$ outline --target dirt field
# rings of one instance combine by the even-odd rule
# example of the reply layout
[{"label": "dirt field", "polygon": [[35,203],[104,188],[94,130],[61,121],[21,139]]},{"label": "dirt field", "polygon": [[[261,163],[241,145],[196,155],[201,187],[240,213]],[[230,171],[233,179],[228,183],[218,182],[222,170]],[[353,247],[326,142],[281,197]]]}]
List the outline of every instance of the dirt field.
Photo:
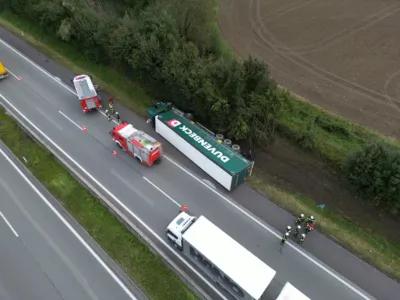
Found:
[{"label": "dirt field", "polygon": [[312,102],[338,114],[390,136],[400,138],[400,33],[400,1],[395,0],[221,0],[219,15],[219,24],[224,37],[237,53],[246,58],[250,54],[267,62],[273,76],[279,83]]},{"label": "dirt field", "polygon": [[[219,23],[222,34],[235,51],[244,58],[250,54],[267,62],[274,79],[297,94],[316,104],[347,118],[391,136],[400,138],[400,0],[220,0]],[[399,230],[388,230],[392,228],[398,228],[399,220],[367,207],[358,199],[345,192],[337,174],[319,161],[286,141],[278,138],[275,143],[262,153],[257,155],[256,164],[263,172],[265,178],[279,187],[305,195],[353,220],[362,224],[368,224],[377,231],[400,242]]]}]

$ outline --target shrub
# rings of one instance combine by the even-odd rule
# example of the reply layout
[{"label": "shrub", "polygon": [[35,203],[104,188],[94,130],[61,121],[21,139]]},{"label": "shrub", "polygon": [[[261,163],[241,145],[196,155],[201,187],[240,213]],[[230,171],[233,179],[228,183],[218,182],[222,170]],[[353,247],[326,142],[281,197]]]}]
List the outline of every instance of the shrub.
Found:
[{"label": "shrub", "polygon": [[378,141],[367,145],[361,150],[351,153],[344,163],[344,179],[347,184],[354,189],[366,199],[372,202],[374,205],[389,209],[391,213],[397,215],[400,208],[400,152],[392,146],[386,143]]}]

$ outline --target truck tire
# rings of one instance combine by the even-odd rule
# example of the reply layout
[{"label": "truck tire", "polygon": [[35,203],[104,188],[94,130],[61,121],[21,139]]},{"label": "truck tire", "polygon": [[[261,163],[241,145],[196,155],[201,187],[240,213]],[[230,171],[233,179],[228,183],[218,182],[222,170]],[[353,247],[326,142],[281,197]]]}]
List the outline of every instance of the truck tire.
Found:
[{"label": "truck tire", "polygon": [[183,248],[177,245],[174,240],[173,240],[168,236],[166,235],[167,238],[170,243],[173,244],[174,247],[180,251],[184,250],[183,249]]},{"label": "truck tire", "polygon": [[120,149],[125,150],[123,148],[119,142],[115,141],[115,143]]}]

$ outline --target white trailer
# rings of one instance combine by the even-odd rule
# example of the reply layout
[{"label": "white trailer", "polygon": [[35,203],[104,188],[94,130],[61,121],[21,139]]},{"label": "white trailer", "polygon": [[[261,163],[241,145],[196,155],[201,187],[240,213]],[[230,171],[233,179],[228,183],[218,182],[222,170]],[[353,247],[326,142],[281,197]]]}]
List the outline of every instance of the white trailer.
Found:
[{"label": "white trailer", "polygon": [[247,180],[251,175],[254,164],[254,162],[248,160],[239,153],[223,143],[219,140],[214,135],[198,124],[186,118],[183,113],[174,108],[169,108],[167,111],[153,107],[149,109],[149,117],[157,133],[158,133],[205,172],[229,191],[233,190]]},{"label": "white trailer", "polygon": [[197,218],[188,214],[187,212],[181,212],[168,226],[166,232],[167,238],[197,266],[209,276],[214,281],[220,285],[236,299],[245,300],[259,300],[275,276],[276,272],[245,248],[203,216]]},{"label": "white trailer", "polygon": [[287,282],[280,293],[276,299],[277,300],[312,300],[304,294],[288,282]]}]

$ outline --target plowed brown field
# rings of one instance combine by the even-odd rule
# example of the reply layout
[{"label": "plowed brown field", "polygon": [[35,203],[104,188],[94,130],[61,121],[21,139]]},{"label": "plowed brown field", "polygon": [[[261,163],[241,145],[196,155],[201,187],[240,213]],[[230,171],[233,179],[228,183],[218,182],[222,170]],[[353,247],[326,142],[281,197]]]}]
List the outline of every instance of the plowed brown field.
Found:
[{"label": "plowed brown field", "polygon": [[220,0],[219,25],[224,38],[240,56],[246,57],[250,54],[267,62],[274,79],[295,93],[320,106],[358,123],[374,129],[386,135],[400,138],[400,1],[395,0]]},{"label": "plowed brown field", "polygon": [[[219,27],[224,37],[237,54],[245,58],[251,55],[267,62],[274,79],[283,86],[313,103],[337,114],[387,135],[400,138],[400,0],[220,0],[219,19]],[[327,166],[287,141],[279,139],[256,157],[256,165],[265,179],[281,188],[305,195],[356,222],[369,226],[399,242],[400,236],[397,229],[391,230],[388,228],[398,228],[399,220],[382,212],[378,213],[374,207],[367,207],[360,199],[345,192],[339,176]]]}]

